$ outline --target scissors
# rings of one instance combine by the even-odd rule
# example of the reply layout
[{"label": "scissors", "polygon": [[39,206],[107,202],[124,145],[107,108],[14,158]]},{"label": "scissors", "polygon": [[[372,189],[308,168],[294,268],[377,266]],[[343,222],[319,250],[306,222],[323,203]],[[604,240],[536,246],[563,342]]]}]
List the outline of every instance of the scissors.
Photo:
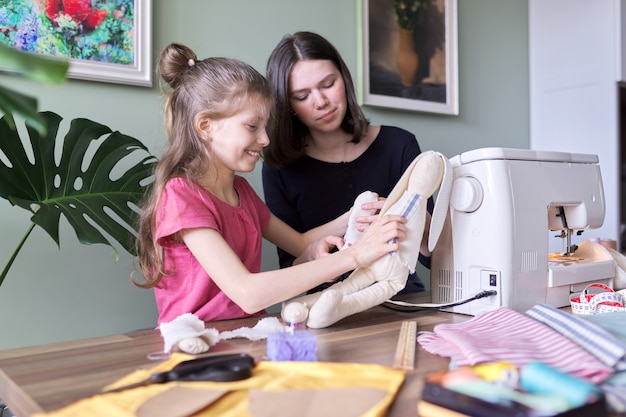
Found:
[{"label": "scissors", "polygon": [[242,380],[251,377],[254,364],[254,358],[245,353],[239,353],[237,354],[227,354],[197,358],[181,362],[168,371],[154,373],[145,380],[104,391],[101,393],[107,393],[118,392],[129,389],[154,384],[175,381],[204,381],[225,382]]}]

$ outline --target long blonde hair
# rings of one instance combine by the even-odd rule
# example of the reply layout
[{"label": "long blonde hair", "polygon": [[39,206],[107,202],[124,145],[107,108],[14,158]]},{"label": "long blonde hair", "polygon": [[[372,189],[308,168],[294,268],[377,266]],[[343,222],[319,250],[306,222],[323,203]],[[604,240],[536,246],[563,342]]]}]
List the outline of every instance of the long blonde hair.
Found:
[{"label": "long blonde hair", "polygon": [[253,97],[266,98],[266,112],[270,111],[272,100],[268,82],[259,72],[249,65],[237,59],[216,57],[199,60],[191,49],[183,45],[172,43],[163,50],[160,56],[158,67],[167,94],[164,111],[166,133],[168,137],[168,145],[155,167],[153,183],[141,207],[136,244],[139,264],[144,277],[144,281],[138,282],[133,276],[132,281],[137,287],[148,288],[155,287],[166,272],[163,252],[155,237],[155,227],[156,211],[160,196],[166,184],[170,179],[179,177],[195,182],[205,174],[211,162],[211,153],[196,128],[196,123],[200,118],[207,117],[215,120],[229,117],[235,114]]}]

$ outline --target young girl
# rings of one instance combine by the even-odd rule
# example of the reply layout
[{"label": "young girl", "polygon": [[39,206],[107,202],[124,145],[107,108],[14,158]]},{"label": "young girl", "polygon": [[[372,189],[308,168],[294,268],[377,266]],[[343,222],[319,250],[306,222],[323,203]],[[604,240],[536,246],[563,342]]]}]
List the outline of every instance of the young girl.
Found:
[{"label": "young girl", "polygon": [[[344,235],[347,225],[347,213],[325,225],[300,235],[272,214],[244,178],[234,173],[253,171],[263,148],[269,144],[266,128],[273,102],[267,80],[250,66],[238,60],[225,58],[198,59],[193,51],[184,45],[170,44],[161,53],[159,68],[162,78],[171,88],[165,106],[165,120],[169,143],[155,170],[155,179],[142,211],[137,242],[139,261],[145,282],[132,281],[139,287],[154,288],[160,323],[170,321],[184,313],[192,313],[205,321],[236,318],[263,312],[265,308],[295,296],[350,270],[367,265],[398,246],[392,239],[404,237],[404,218],[397,216],[387,216],[373,222],[361,239],[348,249],[330,254],[331,249],[342,246],[343,240],[329,235]],[[312,260],[287,269],[260,273],[262,237],[304,260]]]}]

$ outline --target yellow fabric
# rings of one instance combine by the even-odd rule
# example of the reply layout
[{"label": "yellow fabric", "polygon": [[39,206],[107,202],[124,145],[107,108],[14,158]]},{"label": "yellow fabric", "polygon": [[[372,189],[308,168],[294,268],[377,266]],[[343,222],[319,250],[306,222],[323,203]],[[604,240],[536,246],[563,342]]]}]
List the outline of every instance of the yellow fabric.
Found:
[{"label": "yellow fabric", "polygon": [[[35,417],[134,417],[137,409],[147,400],[177,384],[183,386],[213,390],[227,390],[231,391],[209,407],[200,412],[195,416],[208,417],[212,416],[229,417],[252,416],[248,410],[248,390],[252,388],[267,390],[328,389],[343,387],[359,387],[378,388],[387,392],[386,397],[367,412],[362,417],[383,417],[404,380],[404,371],[374,364],[332,363],[326,362],[280,362],[260,361],[255,366],[252,377],[246,380],[231,382],[175,382],[145,386],[114,393],[102,394],[80,400],[56,411],[36,414]],[[179,362],[193,357],[175,352],[171,358],[153,369],[136,371],[106,388],[111,388],[144,380],[153,373],[169,370]]]}]

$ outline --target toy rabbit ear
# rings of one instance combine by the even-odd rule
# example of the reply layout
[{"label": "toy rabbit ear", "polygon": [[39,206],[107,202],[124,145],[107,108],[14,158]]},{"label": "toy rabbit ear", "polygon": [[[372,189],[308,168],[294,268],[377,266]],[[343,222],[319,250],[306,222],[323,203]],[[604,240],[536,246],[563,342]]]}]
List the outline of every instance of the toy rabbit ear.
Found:
[{"label": "toy rabbit ear", "polygon": [[438,153],[444,165],[444,171],[443,176],[431,218],[431,222],[429,235],[428,248],[432,252],[436,245],[442,231],[448,211],[453,179],[453,169],[448,159],[443,154]]}]

